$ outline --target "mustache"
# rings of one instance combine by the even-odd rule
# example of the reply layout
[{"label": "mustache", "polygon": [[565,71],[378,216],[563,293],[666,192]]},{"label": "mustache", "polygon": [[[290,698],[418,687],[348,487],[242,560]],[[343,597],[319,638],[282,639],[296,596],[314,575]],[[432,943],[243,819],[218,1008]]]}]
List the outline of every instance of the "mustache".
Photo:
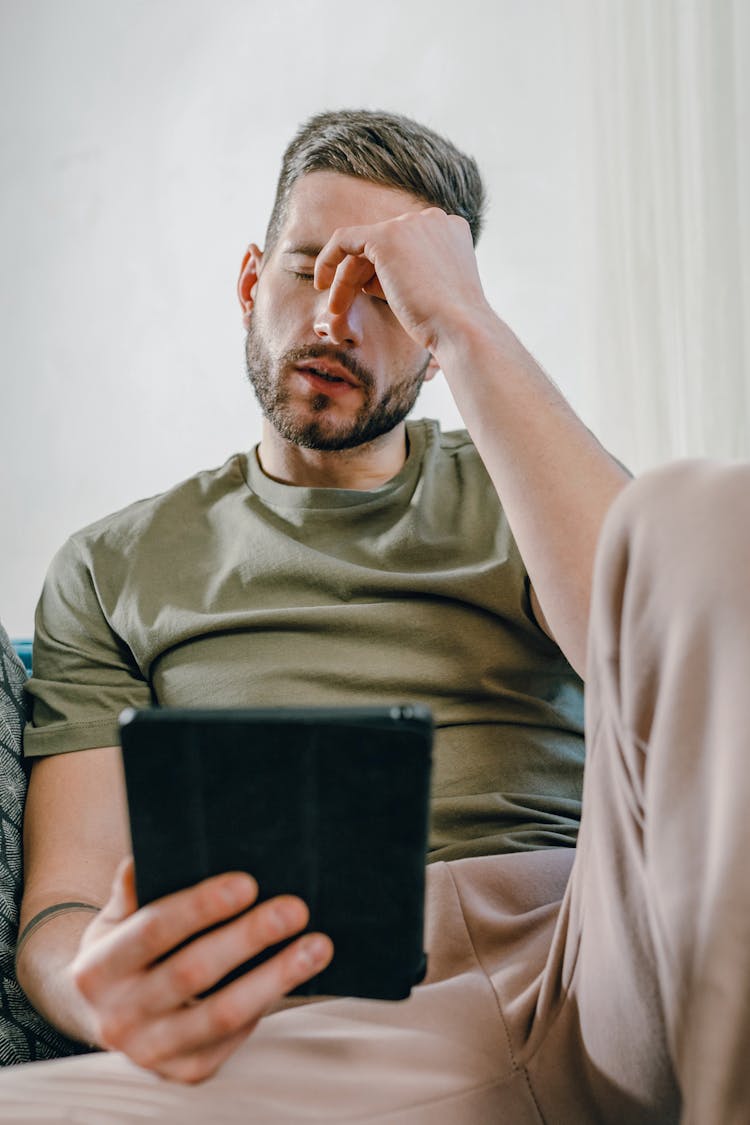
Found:
[{"label": "mustache", "polygon": [[360,363],[345,350],[337,349],[321,343],[317,343],[302,347],[294,348],[288,351],[281,357],[279,365],[292,365],[312,359],[327,358],[339,364],[344,368],[365,387],[369,388],[373,386],[374,380],[373,376],[369,369]]}]

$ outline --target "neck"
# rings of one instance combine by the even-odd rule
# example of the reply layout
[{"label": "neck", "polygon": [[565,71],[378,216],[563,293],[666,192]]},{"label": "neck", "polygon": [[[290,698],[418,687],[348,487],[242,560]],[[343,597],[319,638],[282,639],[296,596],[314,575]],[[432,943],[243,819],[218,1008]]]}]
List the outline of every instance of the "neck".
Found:
[{"label": "neck", "polygon": [[258,449],[258,457],[262,471],[272,479],[287,484],[305,487],[338,488],[367,491],[374,489],[391,479],[403,468],[408,450],[405,422],[401,423],[388,433],[364,445],[340,451],[321,451],[304,448],[286,440],[264,418],[262,439]]}]

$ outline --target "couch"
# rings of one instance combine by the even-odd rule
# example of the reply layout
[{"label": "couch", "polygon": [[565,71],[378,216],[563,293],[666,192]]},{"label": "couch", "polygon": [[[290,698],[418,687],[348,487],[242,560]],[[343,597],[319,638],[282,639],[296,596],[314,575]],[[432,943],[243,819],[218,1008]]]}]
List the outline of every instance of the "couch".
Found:
[{"label": "couch", "polygon": [[0,623],[0,1065],[47,1059],[85,1052],[87,1047],[68,1039],[47,1023],[31,1005],[17,982],[15,972],[15,951],[23,877],[22,825],[29,769],[22,756],[22,734],[27,712],[23,687],[30,665],[31,647],[29,642],[11,643],[5,630]]}]

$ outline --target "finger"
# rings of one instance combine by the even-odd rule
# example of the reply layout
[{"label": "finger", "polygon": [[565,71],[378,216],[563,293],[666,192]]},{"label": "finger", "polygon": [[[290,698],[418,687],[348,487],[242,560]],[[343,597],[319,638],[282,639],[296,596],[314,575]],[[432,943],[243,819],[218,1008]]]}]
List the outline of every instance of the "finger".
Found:
[{"label": "finger", "polygon": [[206,1080],[215,1074],[221,1066],[249,1036],[258,1023],[257,1019],[237,1033],[210,1047],[158,1063],[154,1068],[161,1076],[173,1081],[194,1084]]},{"label": "finger", "polygon": [[122,920],[135,912],[138,906],[135,885],[134,861],[132,856],[128,856],[119,863],[114,875],[109,899],[100,913],[100,918],[109,922],[114,922]]},{"label": "finger", "polygon": [[369,282],[361,288],[367,294],[375,297],[383,301],[387,302],[387,298],[378,278],[376,273]]},{"label": "finger", "polygon": [[255,1022],[287,993],[325,968],[333,955],[333,944],[326,935],[308,933],[262,964],[195,1005],[181,1009],[144,1026],[122,1047],[135,1062],[152,1069],[171,1059],[212,1048]]},{"label": "finger", "polygon": [[[309,920],[309,911],[304,902],[293,896],[279,896],[257,906],[233,921],[192,942],[155,967],[149,972],[137,1002],[136,1018],[150,1017],[182,1006],[214,985],[233,969],[270,947],[295,935],[306,926]],[[129,1007],[132,1013],[135,1006],[132,998]]]},{"label": "finger", "polygon": [[351,256],[355,258],[368,257],[366,250],[366,241],[363,228],[355,227],[337,229],[317,256],[314,271],[314,284],[316,289],[322,290],[330,287],[337,269],[347,256]]},{"label": "finger", "polygon": [[337,269],[330,287],[328,301],[328,310],[335,315],[340,315],[346,312],[358,294],[377,277],[373,263],[366,258],[346,256]]},{"label": "finger", "polygon": [[258,889],[255,880],[247,873],[235,872],[214,877],[187,889],[154,901],[126,918],[110,933],[83,951],[76,966],[75,979],[80,990],[90,1000],[115,983],[150,966],[187,939],[204,929],[224,921],[247,909],[257,898]]}]

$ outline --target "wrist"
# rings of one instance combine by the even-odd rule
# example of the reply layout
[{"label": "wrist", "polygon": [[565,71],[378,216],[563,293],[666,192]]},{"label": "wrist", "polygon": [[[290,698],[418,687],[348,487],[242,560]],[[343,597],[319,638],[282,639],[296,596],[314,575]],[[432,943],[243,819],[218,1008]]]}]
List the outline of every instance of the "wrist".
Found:
[{"label": "wrist", "polygon": [[495,361],[518,356],[525,351],[517,338],[501,318],[488,305],[483,307],[456,309],[434,334],[434,347],[433,354],[443,372],[449,380],[452,373],[460,370],[468,364],[475,366],[477,361],[491,355]]}]

